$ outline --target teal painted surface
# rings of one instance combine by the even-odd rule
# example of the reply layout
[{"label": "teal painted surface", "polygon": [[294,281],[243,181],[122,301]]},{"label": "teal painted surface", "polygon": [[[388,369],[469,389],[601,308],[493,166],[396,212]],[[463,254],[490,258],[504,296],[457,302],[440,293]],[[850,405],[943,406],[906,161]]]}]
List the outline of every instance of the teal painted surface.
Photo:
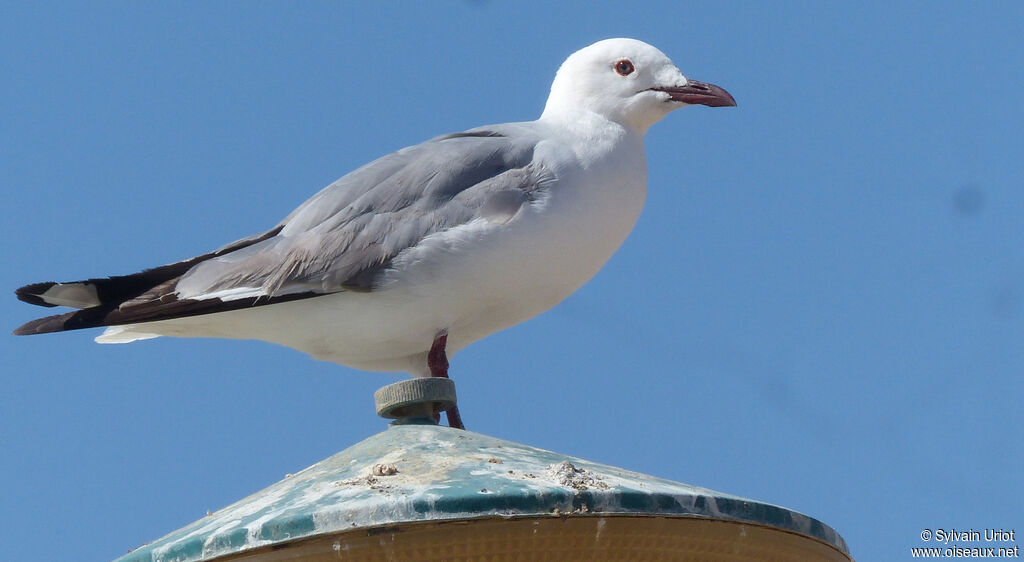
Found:
[{"label": "teal painted surface", "polygon": [[430,424],[398,424],[269,487],[122,557],[121,561],[181,562],[208,559],[248,549],[322,534],[404,522],[546,515],[592,516],[618,514],[647,514],[703,517],[763,524],[821,539],[848,554],[845,542],[832,528],[812,518],[784,508],[681,483],[670,481],[482,435]]}]

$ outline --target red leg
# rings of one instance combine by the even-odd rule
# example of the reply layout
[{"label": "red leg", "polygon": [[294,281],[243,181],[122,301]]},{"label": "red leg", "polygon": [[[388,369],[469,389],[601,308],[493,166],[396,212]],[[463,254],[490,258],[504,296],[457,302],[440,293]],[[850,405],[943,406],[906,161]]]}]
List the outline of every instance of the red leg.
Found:
[{"label": "red leg", "polygon": [[432,377],[439,377],[448,378],[447,370],[448,372],[449,364],[445,350],[447,338],[447,333],[442,333],[436,337],[428,354],[427,360],[429,369]]},{"label": "red leg", "polygon": [[[427,361],[430,372],[432,377],[441,377],[448,378],[448,370],[449,364],[445,350],[447,338],[447,333],[441,333],[436,337],[428,354]],[[457,405],[445,411],[449,426],[458,429],[465,429]],[[439,416],[435,416],[436,420],[439,421]]]}]

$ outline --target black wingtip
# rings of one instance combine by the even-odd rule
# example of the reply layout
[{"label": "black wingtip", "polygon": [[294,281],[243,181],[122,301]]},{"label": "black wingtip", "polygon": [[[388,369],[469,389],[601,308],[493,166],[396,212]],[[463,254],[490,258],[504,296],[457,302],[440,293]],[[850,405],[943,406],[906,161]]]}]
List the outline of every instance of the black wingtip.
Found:
[{"label": "black wingtip", "polygon": [[57,284],[56,282],[41,282],[27,285],[16,289],[15,293],[18,299],[24,302],[38,306],[53,307],[58,305],[47,302],[39,296]]},{"label": "black wingtip", "polygon": [[57,332],[65,330],[65,321],[76,312],[72,312],[66,314],[51,316],[30,321],[15,329],[11,334],[21,336]]},{"label": "black wingtip", "polygon": [[12,335],[18,336],[31,335],[35,333],[28,324],[32,323],[27,323],[12,331]]},{"label": "black wingtip", "polygon": [[13,331],[13,335],[32,335],[106,326],[106,317],[111,311],[111,307],[90,307],[89,308],[41,318],[28,322]]}]

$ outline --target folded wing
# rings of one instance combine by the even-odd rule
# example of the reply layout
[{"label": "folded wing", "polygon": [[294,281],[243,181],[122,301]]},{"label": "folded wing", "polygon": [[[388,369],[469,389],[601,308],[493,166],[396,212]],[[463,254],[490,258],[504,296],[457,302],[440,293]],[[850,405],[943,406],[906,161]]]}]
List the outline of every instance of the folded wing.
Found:
[{"label": "folded wing", "polygon": [[521,206],[535,199],[551,178],[532,161],[537,139],[516,126],[506,125],[443,136],[380,158],[346,175],[313,196],[272,229],[200,256],[135,274],[67,283],[35,283],[15,291],[20,300],[43,306],[72,306],[81,310],[31,321],[13,333],[23,335],[111,325],[134,324],[270,304],[349,290],[372,291],[395,257],[433,234],[488,216],[513,216]]}]

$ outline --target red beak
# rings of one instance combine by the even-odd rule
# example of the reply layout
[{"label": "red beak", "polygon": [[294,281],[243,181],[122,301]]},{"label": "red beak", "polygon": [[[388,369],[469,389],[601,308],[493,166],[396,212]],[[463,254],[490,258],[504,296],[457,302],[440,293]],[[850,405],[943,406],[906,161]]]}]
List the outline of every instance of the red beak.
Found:
[{"label": "red beak", "polygon": [[669,93],[671,100],[688,104],[698,104],[713,107],[720,107],[737,106],[736,100],[726,91],[721,87],[711,84],[691,80],[684,86],[661,87],[651,88],[651,90]]}]

